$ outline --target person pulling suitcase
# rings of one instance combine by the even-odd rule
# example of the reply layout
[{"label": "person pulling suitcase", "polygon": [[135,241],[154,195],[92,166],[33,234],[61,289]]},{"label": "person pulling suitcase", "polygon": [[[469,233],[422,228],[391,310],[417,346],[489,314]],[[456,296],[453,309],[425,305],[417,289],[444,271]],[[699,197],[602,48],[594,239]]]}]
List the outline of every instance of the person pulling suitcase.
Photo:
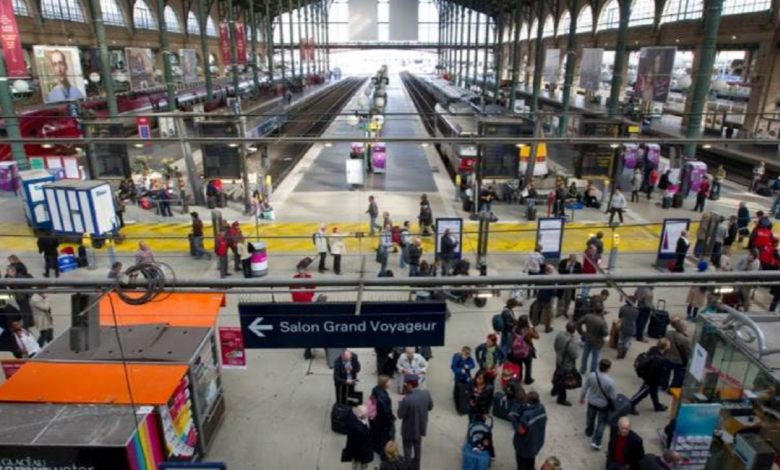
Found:
[{"label": "person pulling suitcase", "polygon": [[474,360],[471,356],[471,348],[465,345],[460,352],[454,354],[451,363],[451,369],[454,375],[454,384],[453,395],[456,411],[461,415],[467,414],[469,410],[469,398],[471,394],[472,382],[471,372],[477,366]]}]

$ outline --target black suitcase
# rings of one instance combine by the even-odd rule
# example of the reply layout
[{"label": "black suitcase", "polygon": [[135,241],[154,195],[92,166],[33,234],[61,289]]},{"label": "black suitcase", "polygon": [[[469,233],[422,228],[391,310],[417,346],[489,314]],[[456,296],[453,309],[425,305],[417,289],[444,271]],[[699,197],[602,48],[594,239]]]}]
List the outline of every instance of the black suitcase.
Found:
[{"label": "black suitcase", "polygon": [[664,196],[662,199],[662,209],[667,209],[671,208],[672,204],[672,198],[669,196]]},{"label": "black suitcase", "polygon": [[252,270],[251,267],[251,260],[250,258],[246,258],[241,260],[241,262],[243,273],[245,278],[252,278],[253,276]]},{"label": "black suitcase", "polygon": [[77,263],[77,267],[81,268],[82,267],[87,267],[88,265],[88,261],[86,252],[86,248],[83,246],[79,246],[77,250],[77,257],[76,259]]},{"label": "black suitcase", "polygon": [[331,428],[334,433],[347,434],[350,415],[352,413],[352,409],[349,405],[334,403],[331,413]]},{"label": "black suitcase", "polygon": [[469,405],[472,387],[470,383],[456,382],[454,385],[453,396],[456,410],[459,415],[464,415],[469,413]]},{"label": "black suitcase", "polygon": [[649,322],[647,334],[650,338],[659,339],[665,337],[670,320],[669,312],[665,310],[666,301],[659,300],[657,308],[655,310],[652,314]]},{"label": "black suitcase", "polygon": [[502,420],[511,421],[510,413],[517,412],[519,407],[515,401],[513,400],[504,399],[506,395],[502,392],[495,392],[493,399],[492,414],[494,417]]},{"label": "black suitcase", "polygon": [[536,220],[537,215],[537,211],[535,206],[531,207],[527,207],[526,213],[528,221],[532,221]]},{"label": "black suitcase", "polygon": [[305,257],[299,261],[298,266],[297,264],[297,269],[302,270],[306,270],[313,263],[313,259],[310,257]]},{"label": "black suitcase", "polygon": [[672,207],[675,208],[681,208],[683,205],[684,199],[682,194],[680,193],[675,193],[672,199]]}]

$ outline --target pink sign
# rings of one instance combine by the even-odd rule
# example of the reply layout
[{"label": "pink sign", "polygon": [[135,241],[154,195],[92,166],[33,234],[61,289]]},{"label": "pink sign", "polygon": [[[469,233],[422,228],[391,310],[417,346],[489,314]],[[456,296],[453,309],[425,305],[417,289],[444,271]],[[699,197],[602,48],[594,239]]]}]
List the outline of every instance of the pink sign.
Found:
[{"label": "pink sign", "polygon": [[19,33],[13,9],[11,0],[0,0],[0,36],[6,64],[7,74],[8,78],[22,78],[28,75]]},{"label": "pink sign", "polygon": [[237,56],[238,64],[246,64],[246,56],[247,54],[245,29],[243,24],[239,23],[235,23],[235,40],[237,52]]},{"label": "pink sign", "polygon": [[224,65],[225,64],[231,64],[230,43],[230,38],[229,27],[227,22],[221,22],[219,27],[220,29],[220,46]]},{"label": "pink sign", "polygon": [[246,356],[243,338],[240,327],[219,327],[219,336],[222,364],[224,368],[245,369],[247,364],[246,360]]}]

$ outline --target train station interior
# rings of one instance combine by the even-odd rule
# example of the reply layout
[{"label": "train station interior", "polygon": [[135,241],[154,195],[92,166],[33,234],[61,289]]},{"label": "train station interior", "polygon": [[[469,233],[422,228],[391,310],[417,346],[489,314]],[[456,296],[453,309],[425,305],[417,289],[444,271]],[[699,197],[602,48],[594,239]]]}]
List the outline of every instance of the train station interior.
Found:
[{"label": "train station interior", "polygon": [[217,470],[486,470],[767,470],[780,469],[780,58],[780,0],[0,0],[0,255],[6,260],[0,286],[0,469],[166,470],[175,468]]}]

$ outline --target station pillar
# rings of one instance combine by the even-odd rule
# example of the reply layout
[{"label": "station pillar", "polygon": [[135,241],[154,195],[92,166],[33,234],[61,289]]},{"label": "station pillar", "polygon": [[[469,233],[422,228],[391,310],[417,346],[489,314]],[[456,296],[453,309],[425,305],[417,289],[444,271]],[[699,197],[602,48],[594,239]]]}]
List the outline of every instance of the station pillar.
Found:
[{"label": "station pillar", "polygon": [[780,49],[778,45],[780,38],[780,29],[768,33],[768,37],[760,42],[756,57],[755,73],[749,74],[753,77],[750,81],[751,86],[749,99],[746,110],[747,114],[745,119],[744,128],[748,133],[753,134],[757,128],[762,115],[769,117],[775,115],[777,108],[777,91],[780,87]]},{"label": "station pillar", "polygon": [[304,10],[304,30],[306,41],[307,46],[306,57],[306,70],[307,76],[312,75],[311,64],[311,60],[309,48],[312,46],[309,44],[310,34],[309,28],[310,18],[310,14],[311,4],[307,4]]},{"label": "station pillar", "polygon": [[282,18],[282,11],[283,9],[282,0],[277,0],[278,12],[277,10],[278,20],[279,42],[281,77],[283,84],[286,82],[286,65],[284,37],[284,26]]},{"label": "station pillar", "polygon": [[618,0],[620,18],[619,23],[612,80],[608,108],[608,118],[613,119],[619,117],[620,106],[620,99],[626,68],[627,59],[626,49],[628,37],[628,29],[630,18],[632,0]]},{"label": "station pillar", "polygon": [[259,64],[257,58],[257,35],[259,31],[259,27],[255,13],[255,2],[249,2],[249,20],[251,24],[251,36],[250,40],[251,58],[251,64],[253,80],[253,85],[254,93],[258,93],[260,87],[258,71]]},{"label": "station pillar", "polygon": [[[174,112],[176,109],[176,97],[171,62],[171,54],[168,37],[167,25],[165,19],[165,0],[157,0],[158,14],[159,32],[162,55],[163,67],[163,73],[166,89],[166,107],[168,112]],[[106,79],[110,80],[111,75],[107,75]]]},{"label": "station pillar", "polygon": [[236,41],[235,14],[234,9],[233,0],[227,0],[227,9],[229,33],[231,39],[230,44],[230,57],[233,83],[235,98],[240,98],[238,63]]},{"label": "station pillar", "polygon": [[[213,96],[213,91],[210,68],[207,29],[208,12],[206,8],[206,0],[198,0],[198,19],[200,27],[200,38],[201,52],[205,84],[207,96],[207,101],[211,101]],[[93,2],[99,2],[99,0],[90,0]],[[107,60],[102,63],[107,64]]]},{"label": "station pillar", "polygon": [[90,0],[90,11],[94,24],[95,34],[98,44],[101,66],[101,70],[103,77],[103,87],[105,91],[109,115],[110,118],[117,118],[119,114],[115,93],[109,57],[108,47],[103,19],[102,11],[99,0]]},{"label": "station pillar", "polygon": [[[483,50],[483,65],[482,82],[481,93],[483,97],[483,103],[486,103],[487,99],[487,84],[488,62],[491,47],[489,42],[490,24],[490,14],[486,14],[485,25],[484,47]],[[495,66],[497,55],[494,53],[493,61],[496,80],[498,75],[498,70]],[[494,30],[497,35],[498,33],[498,26],[496,22]]]},{"label": "station pillar", "polygon": [[537,0],[537,26],[535,48],[533,83],[531,106],[531,112],[536,113],[540,110],[538,105],[542,79],[543,55],[543,31],[545,19],[544,16],[544,10],[545,2]]},{"label": "station pillar", "polygon": [[520,53],[520,33],[522,20],[522,8],[520,2],[516,2],[514,10],[514,30],[512,48],[513,48],[512,59],[512,71],[511,86],[509,100],[509,109],[511,113],[515,113],[516,97],[516,89],[519,81]]},{"label": "station pillar", "polygon": [[302,27],[301,14],[302,9],[300,0],[297,0],[296,7],[296,13],[298,25],[298,38],[299,66],[299,76],[304,78],[304,52]]},{"label": "station pillar", "polygon": [[[2,44],[0,43],[0,107],[2,111],[8,137],[14,139],[21,139],[22,137],[13,101],[13,97],[10,89]],[[29,164],[25,152],[24,145],[20,142],[11,143],[11,149],[12,155],[20,170],[25,170],[29,168]]]},{"label": "station pillar", "polygon": [[273,22],[270,6],[270,0],[265,0],[264,39],[266,50],[267,69],[269,76],[269,81],[272,85],[275,81],[274,72],[274,54],[273,35],[272,20]]},{"label": "station pillar", "polygon": [[458,46],[458,64],[457,85],[462,87],[463,83],[463,64],[464,66],[463,58],[465,39],[465,7],[460,5],[460,38]]},{"label": "station pillar", "polygon": [[[576,42],[577,14],[570,14],[571,22],[567,37],[566,63],[564,77],[562,104],[562,112],[559,127],[559,136],[565,136],[567,131],[572,90],[576,58]],[[579,0],[569,0],[569,12],[579,12]]]},{"label": "station pillar", "polygon": [[496,35],[494,57],[494,62],[495,80],[493,94],[494,98],[493,99],[494,104],[498,104],[499,95],[502,79],[503,81],[504,57],[504,46],[503,42],[505,23],[503,15],[503,10],[497,15],[496,26]]},{"label": "station pillar", "polygon": [[[289,26],[289,43],[290,59],[289,57],[290,65],[290,70],[294,80],[296,76],[294,50],[294,35],[293,12],[293,5],[292,0],[288,0],[288,6],[289,14],[288,12]],[[280,13],[281,16],[281,10]]]}]

